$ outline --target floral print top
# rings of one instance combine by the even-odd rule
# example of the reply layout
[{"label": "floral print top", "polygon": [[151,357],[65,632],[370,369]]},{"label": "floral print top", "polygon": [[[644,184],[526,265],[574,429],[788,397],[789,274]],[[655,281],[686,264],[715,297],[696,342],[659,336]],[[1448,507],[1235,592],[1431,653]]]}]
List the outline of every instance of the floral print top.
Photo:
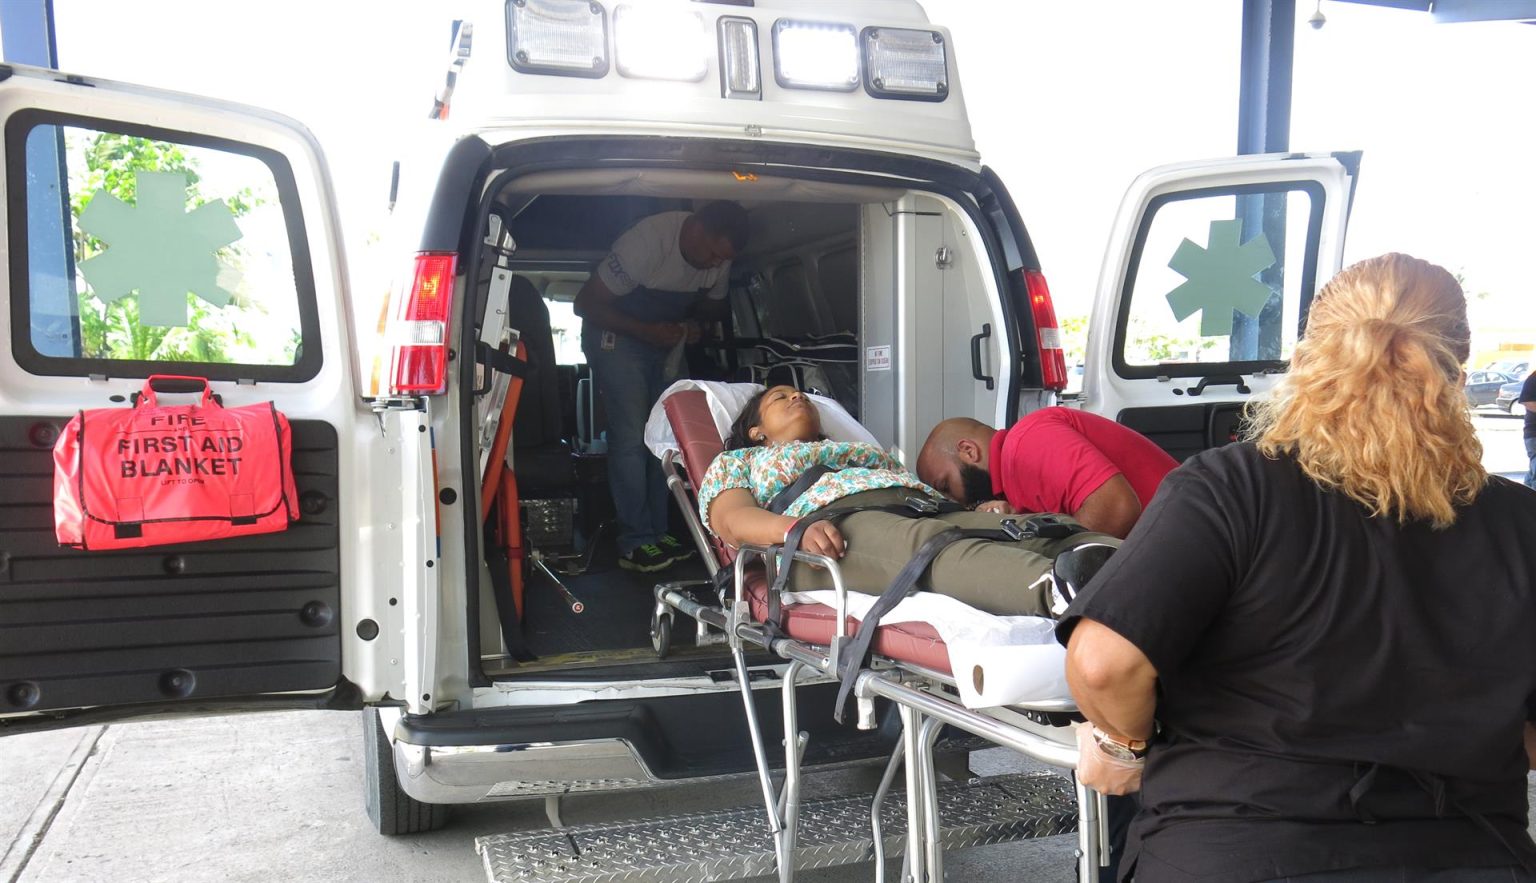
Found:
[{"label": "floral print top", "polygon": [[840,471],[825,474],[795,501],[784,514],[794,517],[806,515],[844,497],[864,491],[896,487],[913,488],[939,499],[941,495],[909,473],[899,461],[874,445],[858,442],[825,441],[795,442],[724,451],[716,457],[706,472],[698,492],[699,507],[704,526],[709,529],[709,506],[723,490],[738,488],[750,490],[759,505],[766,507],[778,493],[790,485],[813,465],[824,465]]}]

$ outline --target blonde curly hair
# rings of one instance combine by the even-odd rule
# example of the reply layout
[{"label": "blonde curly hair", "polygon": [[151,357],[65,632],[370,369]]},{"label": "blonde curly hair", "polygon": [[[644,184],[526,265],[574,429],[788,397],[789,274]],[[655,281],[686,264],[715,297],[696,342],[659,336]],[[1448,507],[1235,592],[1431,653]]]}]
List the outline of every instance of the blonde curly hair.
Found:
[{"label": "blonde curly hair", "polygon": [[1387,254],[1349,266],[1326,285],[1312,303],[1303,341],[1298,342],[1289,373],[1270,398],[1250,404],[1248,436],[1267,457],[1291,456],[1314,482],[1361,503],[1375,516],[1393,518],[1399,523],[1426,521],[1440,529],[1455,522],[1458,508],[1471,503],[1489,481],[1463,389],[1462,369],[1470,350],[1465,296],[1457,280],[1442,267],[1402,254]]}]

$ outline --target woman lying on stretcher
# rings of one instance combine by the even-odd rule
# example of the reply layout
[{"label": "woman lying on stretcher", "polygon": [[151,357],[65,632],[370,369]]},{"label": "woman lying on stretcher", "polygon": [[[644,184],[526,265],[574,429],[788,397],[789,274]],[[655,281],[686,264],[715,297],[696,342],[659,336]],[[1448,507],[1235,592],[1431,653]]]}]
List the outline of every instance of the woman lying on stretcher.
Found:
[{"label": "woman lying on stretcher", "polygon": [[[900,462],[872,444],[824,440],[817,407],[793,387],[777,385],[749,399],[733,427],[725,450],[709,466],[698,492],[700,512],[705,527],[732,546],[781,544],[799,519],[819,511],[869,507],[904,510],[909,498],[952,509],[940,494],[906,471]],[[992,614],[1050,616],[1064,606],[1052,593],[1051,566],[1056,554],[1087,543],[1119,544],[1117,539],[1100,534],[1081,532],[1061,538],[959,539],[942,548],[917,584]],[[801,540],[800,549],[836,559],[849,589],[879,594],[929,539],[951,527],[1000,533],[1005,519],[1024,525],[1024,518],[961,509],[919,518],[913,507],[910,516],[899,511],[859,511],[809,525]],[[789,587],[799,591],[832,588],[828,573],[798,562],[790,573]],[[781,495],[808,471],[819,466],[829,469],[784,507]]]}]

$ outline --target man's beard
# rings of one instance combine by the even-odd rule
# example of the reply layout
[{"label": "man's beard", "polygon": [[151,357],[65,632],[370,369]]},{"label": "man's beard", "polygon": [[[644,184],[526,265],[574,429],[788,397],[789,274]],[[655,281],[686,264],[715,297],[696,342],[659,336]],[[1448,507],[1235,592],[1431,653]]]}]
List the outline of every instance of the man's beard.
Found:
[{"label": "man's beard", "polygon": [[959,467],[959,475],[961,482],[961,489],[964,496],[961,502],[967,505],[973,505],[996,498],[991,477],[989,471],[974,465],[962,463]]}]

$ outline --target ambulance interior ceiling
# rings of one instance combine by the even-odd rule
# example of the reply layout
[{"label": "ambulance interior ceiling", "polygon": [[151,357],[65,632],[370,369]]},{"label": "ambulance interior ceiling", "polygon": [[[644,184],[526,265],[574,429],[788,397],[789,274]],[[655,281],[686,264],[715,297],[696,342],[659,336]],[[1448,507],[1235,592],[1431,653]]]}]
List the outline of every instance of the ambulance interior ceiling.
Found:
[{"label": "ambulance interior ceiling", "polygon": [[542,260],[595,264],[623,232],[640,219],[659,212],[695,209],[713,200],[732,199],[747,208],[752,221],[748,247],[735,263],[738,270],[797,248],[858,234],[858,205],[895,202],[905,194],[903,189],[816,182],[766,176],[741,177],[734,173],[667,170],[586,170],[535,174],[516,179],[498,193],[494,201],[517,245],[517,263],[536,263]]}]

